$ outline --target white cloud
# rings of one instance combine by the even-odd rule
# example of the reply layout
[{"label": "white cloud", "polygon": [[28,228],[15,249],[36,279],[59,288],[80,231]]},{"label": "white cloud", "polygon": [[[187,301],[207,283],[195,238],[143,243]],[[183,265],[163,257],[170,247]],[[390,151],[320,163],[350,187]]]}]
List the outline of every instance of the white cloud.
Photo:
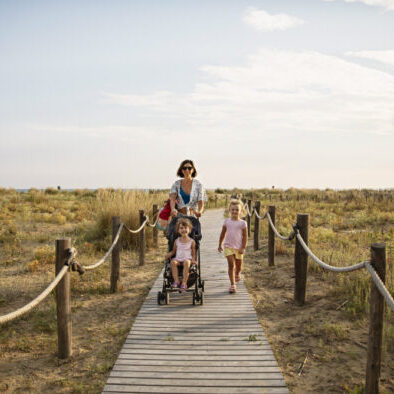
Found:
[{"label": "white cloud", "polygon": [[354,57],[363,58],[374,60],[388,65],[394,66],[394,50],[386,50],[382,51],[365,51],[347,52],[346,55]]},{"label": "white cloud", "polygon": [[[345,2],[350,3],[360,2],[370,6],[377,6],[383,8],[387,10],[394,10],[394,0],[344,0]],[[325,0],[328,1],[336,1],[334,0]]]},{"label": "white cloud", "polygon": [[[152,114],[156,111],[169,119],[173,119],[172,128],[181,130],[187,124],[187,129],[197,135],[211,134],[218,142],[228,134],[236,135],[242,130],[242,139],[251,136],[258,140],[277,133],[294,133],[301,132],[358,134],[362,133],[386,135],[394,135],[394,117],[392,107],[394,100],[394,76],[386,73],[335,57],[316,52],[300,52],[263,49],[249,58],[247,64],[242,67],[236,66],[205,66],[201,68],[205,75],[204,82],[198,83],[191,92],[184,94],[156,92],[145,96],[106,94],[107,99],[113,103],[138,107],[145,106]],[[155,122],[153,114],[150,119]],[[178,125],[181,118],[182,126]]]},{"label": "white cloud", "polygon": [[243,17],[243,21],[257,30],[266,31],[285,30],[302,25],[304,21],[296,17],[290,15],[284,14],[270,14],[264,10],[260,10],[254,7],[248,7],[245,12]]}]

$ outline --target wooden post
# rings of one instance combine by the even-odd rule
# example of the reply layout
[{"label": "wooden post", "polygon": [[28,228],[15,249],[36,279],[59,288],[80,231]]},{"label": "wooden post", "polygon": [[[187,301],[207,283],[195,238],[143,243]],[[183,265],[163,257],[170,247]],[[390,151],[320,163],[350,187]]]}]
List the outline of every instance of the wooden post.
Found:
[{"label": "wooden post", "polygon": [[[366,377],[365,392],[368,394],[372,394],[379,393],[379,383],[381,363],[381,352],[383,323],[384,299],[371,277],[370,308],[370,316],[368,341],[367,360]],[[385,281],[386,265],[385,247],[385,243],[375,243],[371,245],[371,264],[384,284]]]},{"label": "wooden post", "polygon": [[[294,259],[295,275],[295,281],[294,298],[296,303],[301,306],[305,303],[306,284],[307,278],[307,264],[308,256],[299,242],[296,238]],[[308,214],[297,214],[297,225],[300,234],[306,244],[308,245]]]},{"label": "wooden post", "polygon": [[217,208],[218,197],[219,196],[215,195],[215,208]]},{"label": "wooden post", "polygon": [[[56,288],[57,318],[58,344],[58,357],[61,359],[65,359],[70,357],[72,353],[72,335],[71,314],[70,291],[70,274],[68,270],[64,276],[58,284]],[[71,238],[56,240],[56,264],[55,269],[56,275],[61,271],[64,265],[67,254],[67,249],[71,248]]]},{"label": "wooden post", "polygon": [[225,198],[225,208],[227,211],[228,207],[228,197],[226,193]]},{"label": "wooden post", "polygon": [[257,213],[255,216],[254,233],[254,249],[255,251],[259,249],[259,219],[257,215],[257,214],[260,215],[260,205],[261,205],[260,201],[256,201],[255,205],[255,209]]},{"label": "wooden post", "polygon": [[[270,266],[274,266],[275,250],[275,236],[274,232],[271,227],[269,221],[268,222],[268,265]],[[268,212],[274,225],[275,225],[275,206],[271,205],[268,208]]]},{"label": "wooden post", "polygon": [[[158,247],[158,230],[156,226],[154,227],[153,228],[153,243],[155,247]],[[153,206],[153,217],[155,221],[159,218],[157,216],[158,214],[158,206],[159,205],[155,204]]]},{"label": "wooden post", "polygon": [[252,201],[249,199],[248,201],[247,199],[247,203],[249,210],[249,211],[251,214],[251,216],[247,215],[247,224],[248,238],[250,238],[251,234],[251,218],[252,214],[251,209],[251,205]]},{"label": "wooden post", "polygon": [[[115,293],[121,289],[120,276],[120,239],[114,247],[112,251],[111,277],[110,278],[110,292]],[[113,242],[119,229],[120,225],[120,216],[112,217],[112,242]]]},{"label": "wooden post", "polygon": [[[140,231],[139,242],[139,264],[140,266],[144,265],[145,259],[145,251],[146,247],[145,242],[145,227]],[[140,226],[142,225],[145,220],[145,215],[143,210],[139,210],[139,214]]]}]

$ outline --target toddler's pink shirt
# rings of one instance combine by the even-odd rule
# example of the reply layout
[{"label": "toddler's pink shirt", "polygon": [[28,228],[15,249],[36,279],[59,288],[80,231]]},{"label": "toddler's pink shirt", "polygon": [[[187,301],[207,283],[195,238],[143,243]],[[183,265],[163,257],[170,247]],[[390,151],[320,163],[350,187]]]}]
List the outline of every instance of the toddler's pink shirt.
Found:
[{"label": "toddler's pink shirt", "polygon": [[238,250],[242,247],[242,230],[247,228],[247,222],[241,219],[239,220],[233,220],[230,218],[225,219],[223,224],[226,228],[226,233],[224,243],[224,247],[229,247]]}]

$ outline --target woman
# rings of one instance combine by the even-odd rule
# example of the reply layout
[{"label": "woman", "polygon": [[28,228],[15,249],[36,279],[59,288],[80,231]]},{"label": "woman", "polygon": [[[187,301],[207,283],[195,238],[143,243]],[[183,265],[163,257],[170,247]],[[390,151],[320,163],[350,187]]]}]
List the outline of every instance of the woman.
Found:
[{"label": "woman", "polygon": [[[173,217],[177,215],[179,209],[179,212],[186,215],[190,214],[190,215],[194,214],[196,217],[200,217],[204,209],[204,201],[207,200],[205,191],[201,183],[196,179],[197,173],[196,169],[192,160],[183,160],[177,171],[177,176],[181,178],[174,182],[170,190],[170,198],[171,216]],[[178,211],[175,207],[177,201]]]}]

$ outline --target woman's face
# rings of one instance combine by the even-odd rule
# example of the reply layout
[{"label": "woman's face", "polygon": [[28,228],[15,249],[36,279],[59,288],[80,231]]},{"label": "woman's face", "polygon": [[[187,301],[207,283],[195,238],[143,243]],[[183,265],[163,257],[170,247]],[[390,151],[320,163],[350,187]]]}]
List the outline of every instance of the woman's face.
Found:
[{"label": "woman's face", "polygon": [[188,162],[182,166],[182,172],[185,178],[186,177],[192,176],[193,172],[194,172],[194,168],[192,164]]}]

